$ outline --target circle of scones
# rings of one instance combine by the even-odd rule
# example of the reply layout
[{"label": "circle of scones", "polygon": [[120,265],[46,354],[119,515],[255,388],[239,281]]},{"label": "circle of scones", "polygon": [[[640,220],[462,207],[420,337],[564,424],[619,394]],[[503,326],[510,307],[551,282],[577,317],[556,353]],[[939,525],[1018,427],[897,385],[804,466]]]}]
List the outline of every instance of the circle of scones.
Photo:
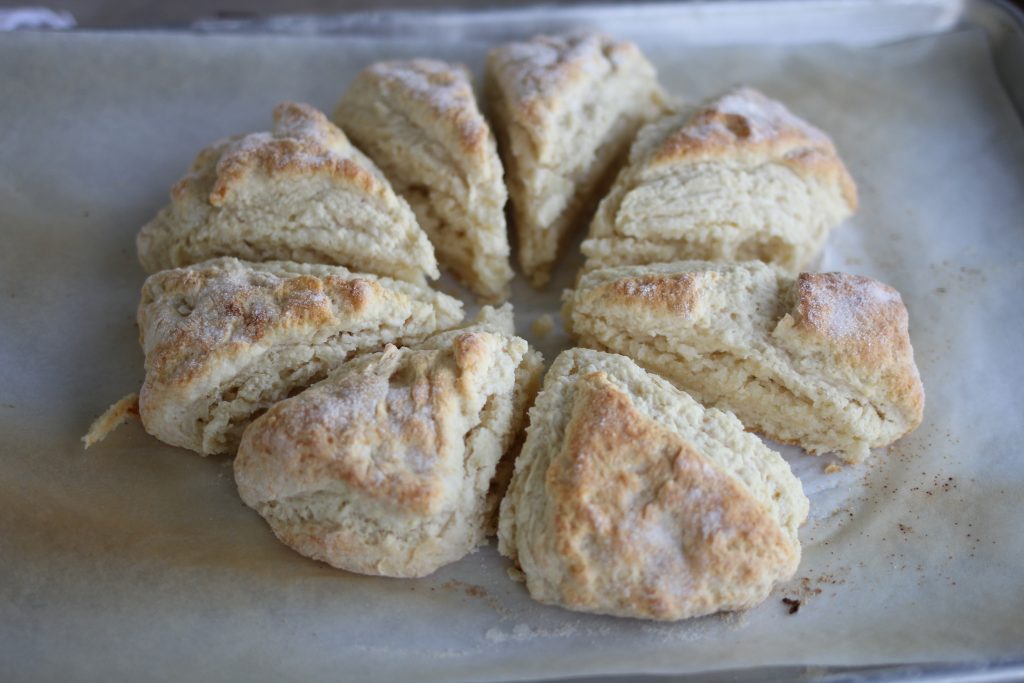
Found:
[{"label": "circle of scones", "polygon": [[274,130],[229,138],[200,151],[187,174],[171,189],[171,203],[140,231],[136,241],[140,263],[149,272],[183,266],[220,256],[234,256],[251,261],[281,260],[342,265],[423,285],[426,277],[439,277],[433,250],[407,203],[394,193],[384,175],[322,113],[307,105],[285,102],[274,109]]},{"label": "circle of scones", "polygon": [[513,272],[509,263],[509,247],[504,210],[507,194],[494,137],[477,105],[466,67],[427,58],[374,63],[359,74],[335,108],[334,118],[355,143],[382,169],[398,193],[408,201],[436,251],[439,261],[487,302],[507,300]]},{"label": "circle of scones", "polygon": [[820,251],[830,230],[857,209],[856,187],[827,135],[788,111],[785,106],[750,88],[739,88],[651,123],[639,131],[630,151],[629,161],[598,208],[581,249],[587,258],[583,270],[612,265],[641,264],[689,259],[732,261],[763,260],[795,274]]},{"label": "circle of scones", "polygon": [[[234,465],[239,494],[299,553],[354,572],[420,577],[473,551],[497,525],[500,552],[514,559],[534,599],[583,611],[666,620],[753,607],[796,571],[801,552],[797,533],[809,504],[787,463],[742,425],[814,452],[835,450],[851,461],[913,429],[921,421],[923,398],[899,293],[873,280],[837,273],[795,275],[822,246],[831,228],[857,208],[856,189],[828,136],[753,89],[736,89],[696,107],[669,106],[652,67],[634,44],[579,32],[509,43],[488,53],[485,85],[496,138],[476,105],[466,68],[428,59],[380,62],[361,72],[334,112],[369,158],[321,113],[306,105],[285,102],[275,109],[273,130],[230,138],[205,148],[171,192],[171,200],[136,238],[140,261],[150,272],[137,310],[147,374],[138,401],[127,396],[94,424],[87,446],[137,410],[147,430],[165,442],[204,453],[238,452]],[[562,242],[589,213],[628,151],[628,162],[599,206],[582,247],[587,262],[575,290],[567,294],[563,319],[581,346],[557,357],[533,406],[520,457],[514,457],[542,370],[541,357],[513,331],[511,306],[489,309],[464,328],[461,302],[424,286],[438,275],[434,254],[485,301],[507,298],[510,277],[503,163],[522,269],[535,285],[546,283]]]},{"label": "circle of scones", "polygon": [[267,520],[278,538],[302,554],[351,571],[397,577],[421,577],[467,554],[484,542],[502,492],[492,490],[502,455],[508,452],[521,428],[543,367],[539,355],[511,333],[511,308],[496,313],[485,308],[482,319],[469,328],[440,333],[415,346],[400,349],[390,345],[382,352],[354,359],[305,392],[277,404],[247,428],[235,460],[235,476],[241,498]]},{"label": "circle of scones", "polygon": [[807,516],[808,502],[785,460],[752,435],[730,414],[701,406],[688,395],[624,357],[585,349],[570,349],[557,357],[530,412],[530,425],[499,520],[499,551],[519,564],[532,598],[582,611],[664,620],[671,620],[751,607],[765,599],[774,583],[792,577],[801,558],[797,530]]},{"label": "circle of scones", "polygon": [[597,269],[582,275],[575,290],[567,293],[564,318],[570,331],[584,346],[625,354],[650,371],[658,373],[705,404],[733,412],[749,428],[780,442],[799,445],[810,453],[835,452],[853,463],[866,457],[870,448],[887,445],[916,428],[923,418],[924,394],[910,342],[907,312],[897,290],[869,278],[841,273],[800,274],[796,279],[759,262],[732,264],[685,261],[673,263]]}]

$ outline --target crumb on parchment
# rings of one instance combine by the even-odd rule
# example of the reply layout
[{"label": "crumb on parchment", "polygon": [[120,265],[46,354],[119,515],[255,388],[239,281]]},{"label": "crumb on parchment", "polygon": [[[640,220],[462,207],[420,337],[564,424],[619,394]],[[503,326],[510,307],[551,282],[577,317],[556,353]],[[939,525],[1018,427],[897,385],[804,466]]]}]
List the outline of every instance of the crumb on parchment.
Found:
[{"label": "crumb on parchment", "polygon": [[533,320],[531,326],[531,330],[533,334],[539,338],[544,338],[554,330],[554,323],[552,317],[549,313],[545,313]]},{"label": "crumb on parchment", "polygon": [[112,432],[131,418],[139,417],[138,395],[132,392],[115,403],[93,422],[88,431],[82,438],[85,449],[104,439]]}]

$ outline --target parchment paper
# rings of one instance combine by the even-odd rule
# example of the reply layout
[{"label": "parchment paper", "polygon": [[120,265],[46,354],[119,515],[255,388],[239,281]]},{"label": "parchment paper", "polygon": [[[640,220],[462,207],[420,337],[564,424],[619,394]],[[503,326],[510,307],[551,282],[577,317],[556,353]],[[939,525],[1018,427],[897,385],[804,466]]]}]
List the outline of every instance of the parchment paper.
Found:
[{"label": "parchment paper", "polygon": [[[144,378],[133,313],[143,277],[132,240],[201,146],[226,134],[267,128],[273,104],[292,97],[329,109],[359,68],[374,58],[425,55],[464,59],[478,69],[486,45],[350,39],[89,34],[0,36],[0,450],[0,679],[147,680],[483,680],[591,673],[687,671],[785,665],[836,665],[1019,658],[1024,654],[1024,462],[1020,458],[1024,264],[1024,132],[995,78],[983,35],[964,32],[871,48],[690,48],[658,39],[642,42],[671,92],[694,100],[741,81],[762,88],[831,133],[860,186],[862,209],[832,235],[821,266],[878,277],[900,289],[910,311],[912,338],[927,394],[925,422],[917,432],[859,466],[825,476],[826,460],[783,449],[812,499],[812,517],[802,531],[804,559],[796,578],[751,612],[668,625],[578,614],[533,603],[491,546],[425,579],[402,581],[351,575],[301,557],[275,541],[266,524],[237,499],[227,458],[204,458],[157,443],[133,423],[85,454],[78,440],[92,418]],[[514,297],[521,334],[542,311],[554,312],[579,260],[571,257],[548,292],[538,296],[519,280]],[[549,361],[566,342],[560,329],[537,343]],[[789,616],[782,597],[802,599],[800,612]]]}]

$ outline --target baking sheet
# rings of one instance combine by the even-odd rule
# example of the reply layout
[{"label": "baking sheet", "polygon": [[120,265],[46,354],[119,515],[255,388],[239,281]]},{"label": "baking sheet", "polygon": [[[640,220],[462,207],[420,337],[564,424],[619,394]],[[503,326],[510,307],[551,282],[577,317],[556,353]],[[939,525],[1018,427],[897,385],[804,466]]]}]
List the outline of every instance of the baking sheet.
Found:
[{"label": "baking sheet", "polygon": [[[0,354],[0,678],[272,680],[489,680],[603,672],[679,672],[784,665],[857,665],[1024,657],[1024,463],[1020,459],[1022,362],[1018,351],[1024,331],[1024,131],[996,80],[983,34],[964,31],[879,47],[689,47],[656,35],[641,41],[671,92],[696,100],[740,81],[758,86],[832,133],[861,190],[861,211],[831,236],[821,267],[876,276],[902,290],[927,398],[924,424],[917,432],[860,466],[824,476],[824,460],[783,449],[812,499],[812,517],[802,531],[804,559],[796,578],[753,611],[669,625],[578,614],[532,603],[491,546],[423,580],[392,580],[347,574],[298,556],[277,542],[260,518],[242,505],[234,490],[229,459],[198,456],[157,443],[133,423],[85,454],[78,440],[92,418],[119,396],[140,386],[143,374],[133,315],[143,274],[135,260],[133,238],[201,146],[229,133],[267,128],[273,104],[292,97],[329,109],[359,68],[375,58],[423,55],[463,59],[478,68],[487,46],[471,42],[128,34],[0,35]],[[514,291],[520,334],[543,311],[557,312],[560,288],[569,284],[579,259],[570,259],[554,286],[539,297],[518,279]],[[560,331],[536,342],[550,360],[566,340]],[[800,612],[789,616],[782,597],[802,598]]]}]

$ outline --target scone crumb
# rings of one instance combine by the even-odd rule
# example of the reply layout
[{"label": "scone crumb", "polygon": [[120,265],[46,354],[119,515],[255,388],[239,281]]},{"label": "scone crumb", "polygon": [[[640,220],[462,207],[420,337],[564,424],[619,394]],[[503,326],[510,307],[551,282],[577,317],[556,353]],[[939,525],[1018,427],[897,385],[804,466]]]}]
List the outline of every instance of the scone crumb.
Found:
[{"label": "scone crumb", "polygon": [[510,566],[507,570],[508,575],[514,582],[524,583],[526,578],[524,573],[520,567],[516,566]]},{"label": "scone crumb", "polygon": [[552,317],[549,313],[545,313],[533,320],[531,326],[531,330],[534,335],[539,338],[542,339],[549,335],[554,329],[554,323]]},{"label": "scone crumb", "polygon": [[823,468],[824,474],[834,474],[843,470],[842,465],[836,462],[831,462]]},{"label": "scone crumb", "polygon": [[131,393],[110,406],[107,410],[92,423],[88,431],[82,438],[85,449],[103,440],[113,431],[133,417],[139,418],[138,394]]}]

